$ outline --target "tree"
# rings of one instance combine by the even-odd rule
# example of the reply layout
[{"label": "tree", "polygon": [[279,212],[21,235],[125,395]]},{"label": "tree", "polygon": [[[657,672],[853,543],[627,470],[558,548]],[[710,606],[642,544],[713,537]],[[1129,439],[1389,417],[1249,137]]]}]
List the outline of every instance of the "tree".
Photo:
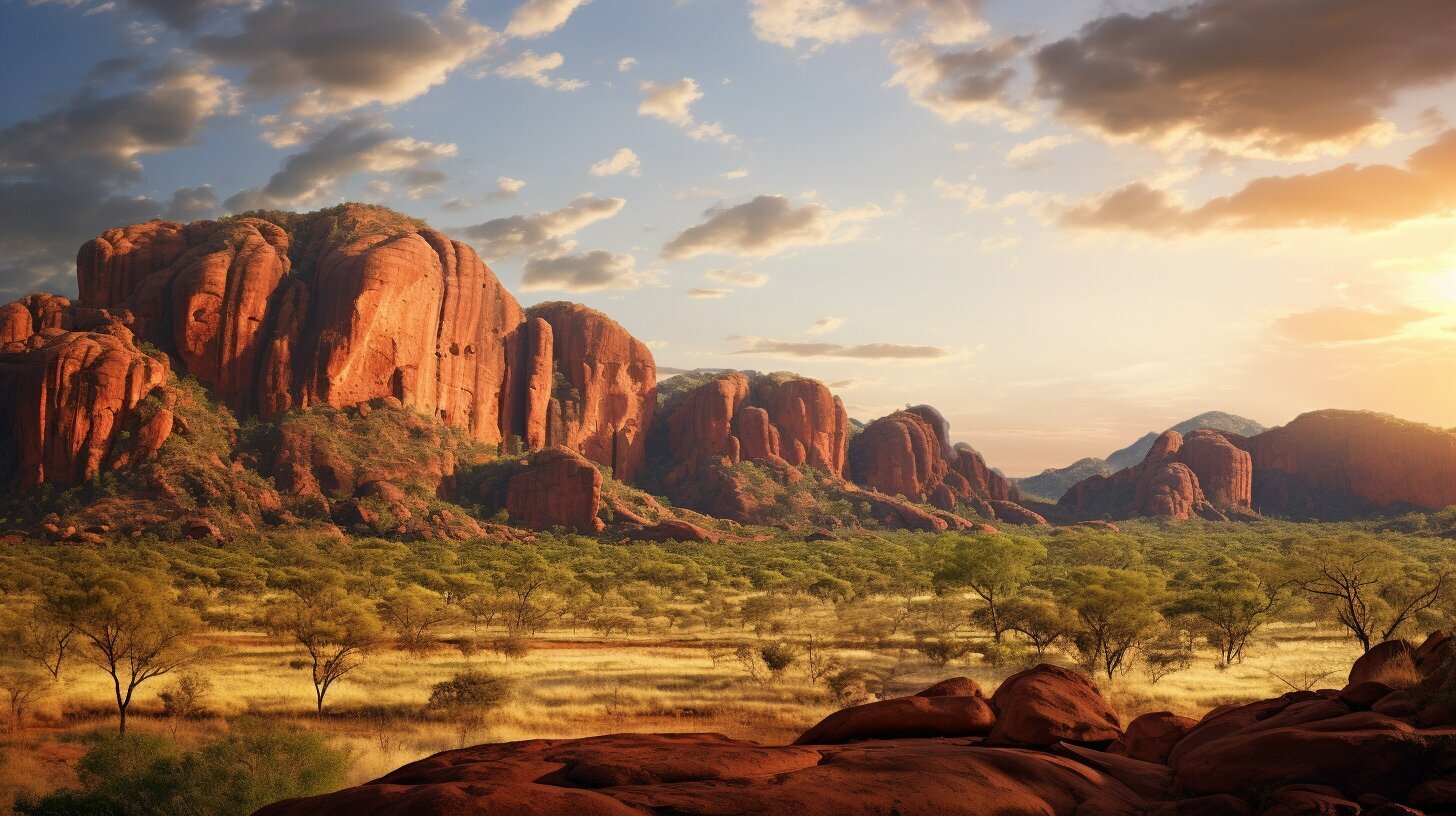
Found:
[{"label": "tree", "polygon": [[1157,607],[1163,592],[1162,580],[1143,572],[1095,566],[1075,569],[1070,574],[1064,601],[1075,613],[1081,625],[1074,638],[1089,667],[1101,668],[1109,679],[1125,665],[1129,653],[1150,637],[1161,620]]},{"label": "tree", "polygon": [[382,636],[382,626],[372,603],[350,593],[337,583],[326,581],[319,583],[302,583],[268,609],[267,618],[270,631],[277,635],[291,638],[304,648],[310,658],[317,713],[322,714],[327,693],[334,684],[358,666],[366,654],[378,644]]},{"label": "tree", "polygon": [[12,730],[19,731],[23,726],[26,712],[49,691],[47,677],[38,669],[32,666],[16,662],[2,662],[0,666],[0,690],[4,695],[7,702],[11,726]]},{"label": "tree", "polygon": [[1299,573],[1298,584],[1304,591],[1325,601],[1332,609],[1338,623],[1350,631],[1367,653],[1376,643],[1393,639],[1402,627],[1419,613],[1435,605],[1446,594],[1451,574],[1446,564],[1432,567],[1403,556],[1399,550],[1390,544],[1362,536],[1334,540],[1322,540],[1297,548],[1290,559]]},{"label": "tree", "polygon": [[106,672],[112,680],[118,716],[118,733],[125,735],[128,710],[137,688],[148,680],[165,675],[190,663],[196,653],[188,646],[188,639],[203,627],[196,612],[177,603],[170,588],[139,574],[106,573],[84,578],[60,602],[76,632],[86,646],[89,659]]},{"label": "tree", "polygon": [[172,720],[172,735],[175,740],[182,721],[199,717],[206,711],[204,701],[212,689],[210,681],[204,676],[192,671],[184,671],[179,673],[171,687],[161,692],[159,696],[163,704],[163,713]]},{"label": "tree", "polygon": [[1048,597],[1023,596],[1010,599],[1003,605],[1003,618],[1009,630],[1022,634],[1031,644],[1038,658],[1044,657],[1047,651],[1059,641],[1071,635],[1077,627],[1077,620],[1074,613],[1062,604]]},{"label": "tree", "polygon": [[437,640],[436,634],[440,626],[450,619],[451,613],[441,596],[419,585],[412,585],[392,593],[386,598],[381,610],[384,619],[397,636],[402,647],[407,651],[417,654],[426,653]]},{"label": "tree", "polygon": [[998,536],[948,536],[955,547],[935,577],[938,588],[967,588],[984,602],[983,616],[995,642],[999,643],[1008,627],[1003,615],[1003,604],[1029,580],[1031,568],[1046,556],[1046,548],[1033,540]]},{"label": "tree", "polygon": [[1165,610],[1168,615],[1190,615],[1201,621],[1207,631],[1208,643],[1220,652],[1219,665],[1225,667],[1241,662],[1250,639],[1273,615],[1284,599],[1288,582],[1272,579],[1244,569],[1235,569],[1215,576],[1176,600]]},{"label": "tree", "polygon": [[61,593],[69,588],[62,578],[57,584],[50,586],[40,600],[29,607],[17,609],[0,622],[0,637],[8,646],[7,650],[19,658],[33,662],[46,671],[53,680],[59,680],[65,658],[70,651],[76,635],[75,627],[61,607]]}]

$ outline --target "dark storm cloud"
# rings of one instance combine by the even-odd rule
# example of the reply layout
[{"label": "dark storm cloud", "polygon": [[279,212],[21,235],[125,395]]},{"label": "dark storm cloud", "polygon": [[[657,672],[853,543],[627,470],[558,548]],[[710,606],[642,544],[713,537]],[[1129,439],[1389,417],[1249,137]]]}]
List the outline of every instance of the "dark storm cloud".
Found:
[{"label": "dark storm cloud", "polygon": [[1187,207],[1165,191],[1136,182],[1098,199],[1071,206],[1060,214],[1060,222],[1071,227],[1126,230],[1165,234],[1184,233],[1212,229],[1268,229],[1310,227],[1338,227],[1357,230],[1378,229],[1414,219],[1456,212],[1456,130],[1448,130],[1433,143],[1413,153],[1404,166],[1347,164],[1324,172],[1254,179],[1232,195],[1215,198],[1195,207]]},{"label": "dark storm cloud", "polygon": [[1357,141],[1382,124],[1381,110],[1391,105],[1401,90],[1442,82],[1456,76],[1456,14],[1450,0],[1204,0],[1144,15],[1116,14],[1091,21],[1076,35],[1044,47],[1034,56],[1039,94],[1054,101],[1063,117],[1089,126],[1112,137],[1163,138],[1190,131],[1249,150],[1281,155],[1297,154],[1322,144],[1346,145]]}]

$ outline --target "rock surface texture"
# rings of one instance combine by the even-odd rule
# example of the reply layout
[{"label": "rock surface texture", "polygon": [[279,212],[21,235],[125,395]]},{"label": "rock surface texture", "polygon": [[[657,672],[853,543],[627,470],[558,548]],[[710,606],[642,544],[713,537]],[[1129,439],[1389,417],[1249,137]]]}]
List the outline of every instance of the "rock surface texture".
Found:
[{"label": "rock surface texture", "polygon": [[165,385],[169,369],[165,358],[150,356],[137,346],[125,321],[102,309],[79,307],[64,297],[35,295],[0,308],[0,433],[0,464],[1,480],[27,488],[43,484],[66,486],[81,484],[106,470],[118,469],[153,457],[172,432],[171,393]]},{"label": "rock surface texture", "polygon": [[[1454,679],[1443,675],[1450,642],[1439,633],[1418,650],[1429,670],[1419,687],[1403,692],[1367,688],[1290,693],[1277,699],[1216,709],[1196,722],[1164,712],[1135,719],[1124,735],[1093,683],[1069,671],[1043,665],[1007,679],[987,703],[974,683],[959,677],[913,695],[842,710],[811,729],[792,746],[765,746],[710,734],[637,734],[485,745],[437,754],[363,785],[320,797],[280,802],[257,811],[259,816],[466,816],[501,813],[670,814],[1002,814],[1052,816],[1368,814],[1444,814],[1456,812],[1456,718],[1438,704],[1411,705],[1413,699],[1436,699]],[[1393,714],[1387,700],[1398,695],[1421,714]]]}]

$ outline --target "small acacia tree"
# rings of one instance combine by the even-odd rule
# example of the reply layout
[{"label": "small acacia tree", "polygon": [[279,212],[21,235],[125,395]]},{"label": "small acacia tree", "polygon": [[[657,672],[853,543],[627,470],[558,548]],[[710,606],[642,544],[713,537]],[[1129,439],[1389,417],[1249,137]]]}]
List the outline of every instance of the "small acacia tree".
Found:
[{"label": "small acacia tree", "polygon": [[1438,603],[1447,593],[1452,574],[1448,565],[1430,566],[1407,557],[1390,544],[1362,536],[1314,542],[1296,549],[1291,558],[1300,588],[1329,605],[1340,625],[1348,629],[1367,653],[1377,643],[1392,639],[1415,616]]},{"label": "small acacia tree", "polygon": [[366,654],[377,646],[382,636],[382,625],[372,603],[350,593],[342,586],[330,580],[301,582],[286,596],[270,605],[267,616],[269,628],[274,635],[290,638],[304,648],[311,662],[311,677],[315,692],[316,712],[322,714],[327,693],[332,686],[360,664]]},{"label": "small acacia tree", "polygon": [[167,674],[191,663],[197,653],[188,645],[188,639],[202,628],[201,620],[195,611],[177,603],[171,588],[138,574],[106,573],[99,576],[85,576],[60,602],[69,623],[85,645],[87,657],[112,678],[120,734],[125,735],[128,711],[137,688],[147,681]]},{"label": "small acacia tree", "polygon": [[981,614],[994,639],[998,644],[1009,627],[1004,616],[1004,604],[1019,591],[1029,579],[1032,567],[1046,556],[1046,548],[1032,540],[1000,536],[953,536],[954,548],[935,577],[939,589],[968,589],[984,603]]},{"label": "small acacia tree", "polygon": [[1152,637],[1162,619],[1157,608],[1164,588],[1161,580],[1145,572],[1099,567],[1082,567],[1071,572],[1063,601],[1074,611],[1081,625],[1074,638],[1088,666],[1102,669],[1109,679],[1126,664],[1131,652]]}]

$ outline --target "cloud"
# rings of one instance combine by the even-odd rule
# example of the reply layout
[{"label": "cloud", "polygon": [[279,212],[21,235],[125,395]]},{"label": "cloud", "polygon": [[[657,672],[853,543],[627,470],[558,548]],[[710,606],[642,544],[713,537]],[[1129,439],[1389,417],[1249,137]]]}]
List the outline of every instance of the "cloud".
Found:
[{"label": "cloud", "polygon": [[1070,135],[1049,135],[1015,145],[1006,154],[1007,163],[1018,164],[1023,164],[1052,150],[1077,142],[1078,137]]},{"label": "cloud", "polygon": [[520,190],[527,186],[523,180],[502,176],[498,177],[495,190],[487,195],[487,200],[508,200],[516,198]]},{"label": "cloud", "polygon": [[867,360],[931,360],[948,358],[954,355],[951,350],[935,346],[888,343],[876,343],[846,346],[832,343],[800,342],[741,336],[729,338],[745,346],[729,353],[736,355],[747,355],[773,357]]},{"label": "cloud", "polygon": [[815,335],[825,334],[833,331],[839,328],[846,322],[843,318],[833,317],[825,317],[814,322],[810,327],[805,330],[805,333]]},{"label": "cloud", "polygon": [[[192,145],[209,117],[230,111],[230,88],[224,80],[196,68],[169,66],[142,77],[151,85],[109,96],[83,92],[47,112],[0,129],[0,302],[41,288],[66,294],[74,291],[75,255],[81,243],[106,229],[168,214],[168,204],[128,191],[143,169],[138,157]],[[208,205],[208,187],[179,189],[172,197],[170,211],[178,217],[192,217]]]},{"label": "cloud", "polygon": [[1010,97],[1009,87],[1016,74],[1010,63],[1024,51],[1031,41],[1029,37],[1015,36],[988,45],[959,50],[944,51],[927,42],[907,42],[897,45],[890,55],[898,70],[887,84],[905,88],[913,102],[930,110],[943,120],[952,123],[968,119],[976,121],[1003,121],[1014,130],[1023,128],[1031,123]]},{"label": "cloud", "polygon": [[662,256],[669,260],[685,259],[711,253],[768,256],[793,247],[826,245],[851,240],[856,237],[863,222],[884,215],[883,210],[873,205],[836,212],[814,202],[795,209],[787,198],[774,195],[761,195],[748,202],[727,208],[715,207],[705,212],[706,221],[683,231],[663,247]]},{"label": "cloud", "polygon": [[492,220],[465,228],[462,233],[477,244],[484,256],[491,259],[499,259],[518,254],[545,254],[555,256],[566,250],[563,240],[588,225],[615,216],[625,205],[625,200],[620,198],[598,198],[591,194],[584,194],[558,210],[527,215],[516,215]]},{"label": "cloud", "polygon": [[619,60],[617,64],[618,71],[621,73],[626,73],[632,70],[639,61],[633,57],[626,57]]},{"label": "cloud", "polygon": [[686,291],[686,296],[690,298],[701,299],[721,299],[733,293],[732,289],[710,288],[694,288]]},{"label": "cloud", "polygon": [[522,38],[533,38],[552,33],[561,28],[575,11],[590,0],[525,0],[515,11],[506,27],[505,32],[508,36]]},{"label": "cloud", "polygon": [[521,287],[527,291],[550,290],[562,290],[576,292],[589,292],[610,289],[633,289],[641,285],[642,277],[635,272],[635,259],[632,255],[614,253],[604,250],[594,250],[586,253],[530,258],[525,262]]},{"label": "cloud", "polygon": [[1395,3],[1373,3],[1362,0],[1289,0],[1285,2],[1252,2],[1248,0],[1203,0],[1141,15],[1117,14],[1088,22],[1077,35],[1045,46],[1035,54],[1038,94],[1054,102],[1060,115],[1111,138],[1165,141],[1191,136],[1229,151],[1251,155],[1296,156],[1320,152],[1340,152],[1391,129],[1380,114],[1402,91],[1456,78],[1456,17],[1448,0],[1405,0]]},{"label": "cloud", "polygon": [[961,201],[969,212],[976,212],[1005,209],[1020,206],[1028,206],[1039,200],[1040,195],[1031,191],[1019,191],[1011,193],[994,202],[988,200],[989,193],[984,187],[967,182],[951,182],[938,176],[932,183],[932,188],[941,199]]},{"label": "cloud", "polygon": [[561,67],[564,62],[564,56],[558,52],[541,55],[527,49],[515,59],[497,67],[493,73],[500,77],[526,79],[540,87],[551,88],[560,91],[572,91],[587,87],[590,83],[577,79],[562,79],[550,76],[548,73]]},{"label": "cloud", "polygon": [[464,0],[451,0],[437,16],[411,10],[400,0],[276,0],[257,7],[242,17],[242,31],[228,35],[208,35],[197,38],[193,47],[208,56],[247,67],[246,83],[252,95],[259,98],[298,93],[284,109],[289,115],[319,117],[345,112],[371,103],[398,104],[421,95],[442,82],[457,68],[480,57],[498,38],[498,34],[464,15]]},{"label": "cloud", "polygon": [[226,80],[205,71],[184,67],[169,67],[148,77],[153,83],[148,87],[101,98],[84,92],[48,113],[12,124],[0,131],[0,173],[42,172],[83,161],[102,172],[133,178],[142,170],[136,156],[176,149],[192,144],[205,120],[230,108],[232,91]]},{"label": "cloud", "polygon": [[635,177],[641,175],[641,163],[635,152],[628,148],[622,148],[610,157],[593,164],[589,171],[591,175],[600,177],[613,176],[625,173]]},{"label": "cloud", "polygon": [[217,214],[220,202],[210,185],[204,185],[194,188],[180,188],[174,191],[165,217],[172,220],[187,222],[209,218]]},{"label": "cloud", "polygon": [[749,170],[745,166],[737,169],[720,174],[721,178],[728,180],[736,180],[744,178],[749,175]]},{"label": "cloud", "polygon": [[647,81],[638,86],[645,95],[638,108],[639,115],[655,117],[680,127],[694,140],[717,142],[721,144],[734,144],[739,141],[737,137],[724,132],[721,123],[703,123],[696,121],[691,110],[694,103],[703,98],[703,93],[695,79],[685,78],[677,82],[665,85]]},{"label": "cloud", "polygon": [[1403,329],[1437,315],[1436,313],[1409,306],[1401,306],[1386,310],[1364,307],[1329,306],[1283,316],[1274,322],[1273,327],[1276,333],[1291,341],[1313,344],[1334,344],[1383,340],[1399,334]]},{"label": "cloud", "polygon": [[[248,0],[128,0],[127,7],[142,10],[155,15],[172,28],[187,29],[195,27],[204,11],[213,8],[244,5]],[[86,0],[29,0],[30,4],[54,3],[72,8],[84,5]],[[117,4],[113,1],[86,8],[84,16],[115,10]]]},{"label": "cloud", "polygon": [[817,46],[846,42],[868,34],[885,34],[917,22],[925,36],[939,43],[966,42],[984,34],[988,27],[982,16],[983,0],[864,0],[857,2],[842,0],[751,0],[750,16],[755,34],[759,39],[788,48],[795,48],[801,40]]},{"label": "cloud", "polygon": [[428,166],[436,160],[455,155],[457,148],[452,144],[427,142],[408,137],[396,137],[389,125],[373,117],[363,116],[344,120],[326,131],[304,150],[289,157],[265,185],[240,192],[229,198],[225,204],[230,211],[287,207],[311,202],[325,195],[341,180],[361,172],[396,173],[413,191],[436,186],[445,179]]},{"label": "cloud", "polygon": [[1185,206],[1174,194],[1143,183],[1133,183],[1096,199],[1072,205],[1060,212],[1060,224],[1080,228],[1126,230],[1165,235],[1216,229],[1240,230],[1337,227],[1354,230],[1377,229],[1416,219],[1447,214],[1456,209],[1456,128],[1411,155],[1403,167],[1385,164],[1367,165],[1346,164],[1324,172],[1257,178],[1232,195],[1214,198],[1196,207]]},{"label": "cloud", "polygon": [[733,270],[724,268],[712,269],[704,274],[705,279],[746,288],[756,288],[765,285],[769,280],[768,275],[748,270]]},{"label": "cloud", "polygon": [[722,190],[715,188],[695,185],[684,189],[678,192],[675,196],[676,200],[682,201],[691,199],[712,198],[720,197],[724,194]]}]

